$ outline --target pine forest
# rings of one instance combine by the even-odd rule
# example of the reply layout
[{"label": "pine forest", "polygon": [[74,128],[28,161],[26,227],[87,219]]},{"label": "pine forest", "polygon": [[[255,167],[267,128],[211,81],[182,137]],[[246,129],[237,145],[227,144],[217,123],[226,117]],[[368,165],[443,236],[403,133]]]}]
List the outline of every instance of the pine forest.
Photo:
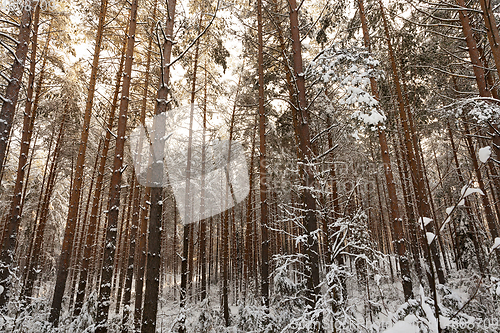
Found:
[{"label": "pine forest", "polygon": [[500,333],[500,0],[0,0],[0,332],[46,333],[161,332],[190,333],[248,332],[263,333]]}]

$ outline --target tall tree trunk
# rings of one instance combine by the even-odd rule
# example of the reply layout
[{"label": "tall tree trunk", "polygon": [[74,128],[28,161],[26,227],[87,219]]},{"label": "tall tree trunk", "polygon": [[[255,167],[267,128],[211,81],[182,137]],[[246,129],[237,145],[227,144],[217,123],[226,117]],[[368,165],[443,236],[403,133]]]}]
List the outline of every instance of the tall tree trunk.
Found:
[{"label": "tall tree trunk", "polygon": [[[160,187],[151,188],[151,202],[149,223],[148,246],[148,255],[147,264],[144,309],[141,332],[146,333],[154,333],[156,329],[156,321],[158,301],[159,283],[161,260],[160,258],[162,233],[161,227],[163,198],[162,193],[163,189]],[[167,103],[169,91],[170,60],[174,36],[173,32],[176,0],[168,0],[167,5],[168,9],[166,27],[165,31],[166,37],[163,46],[163,62],[161,65],[162,76],[157,94],[155,114],[158,115],[167,111]],[[156,163],[152,174],[159,175],[163,174],[163,164]]]},{"label": "tall tree trunk", "polygon": [[257,0],[258,39],[258,97],[259,119],[259,147],[260,151],[259,158],[260,164],[259,168],[260,188],[261,231],[262,237],[262,257],[261,280],[261,295],[263,304],[267,309],[269,306],[269,251],[268,228],[269,223],[268,214],[267,191],[266,148],[266,113],[264,104],[265,100],[264,89],[263,45],[263,33],[262,10],[262,0]]},{"label": "tall tree trunk", "polygon": [[119,212],[122,175],[124,169],[122,169],[125,146],[125,142],[129,101],[131,79],[136,29],[136,22],[138,7],[138,0],[134,0],[131,5],[128,31],[127,38],[127,48],[125,58],[124,72],[119,113],[117,126],[115,150],[109,196],[107,225],[105,243],[105,247],[99,294],[98,306],[96,322],[96,333],[102,333],[107,332],[107,319],[110,305],[111,283],[113,272],[113,268],[116,245],[117,227]]},{"label": "tall tree trunk", "polygon": [[115,88],[108,118],[106,132],[100,157],[99,166],[97,174],[96,184],[93,196],[91,210],[86,237],[84,244],[84,249],[80,271],[77,295],[74,308],[73,315],[78,316],[82,308],[89,276],[90,266],[90,262],[92,255],[92,249],[96,247],[98,219],[104,181],[104,175],[114,121],[117,106],[123,71],[125,56],[126,40],[124,41],[119,67],[116,76]]},{"label": "tall tree trunk", "polygon": [[[136,183],[133,194],[133,208],[129,241],[130,245],[127,260],[125,282],[124,286],[123,307],[124,308],[122,318],[122,333],[128,332],[127,326],[131,311],[130,306],[131,294],[133,277],[135,253],[136,245],[136,237],[138,228],[139,220],[141,193],[141,187],[139,183]],[[135,177],[135,174],[132,176]]]},{"label": "tall tree trunk", "polygon": [[[377,127],[382,160],[388,193],[390,214],[394,233],[393,237],[398,255],[401,271],[401,276],[405,300],[413,298],[412,285],[409,263],[406,251],[405,238],[403,230],[396,190],[393,176],[391,163],[385,130],[378,123]],[[364,7],[363,0],[358,0],[365,47],[370,51],[371,47],[366,18],[364,12]],[[375,78],[371,77],[370,82],[372,94],[378,102],[380,99]]]},{"label": "tall tree trunk", "polygon": [[[491,53],[493,57],[498,73],[500,73],[500,37],[499,32],[493,12],[492,7],[492,0],[479,0],[481,7],[485,25],[488,39],[491,49]],[[464,0],[457,0],[457,2],[461,7],[465,7]]]},{"label": "tall tree trunk", "polygon": [[[0,296],[0,307],[6,304],[8,300],[11,281],[5,281],[9,276],[8,267],[3,267],[12,265],[14,255],[15,245],[21,217],[21,204],[23,184],[25,176],[25,169],[27,165],[28,155],[32,134],[34,120],[36,111],[32,106],[33,89],[36,60],[39,22],[40,7],[37,2],[35,9],[34,16],[34,28],[31,51],[30,62],[30,69],[28,82],[27,97],[25,108],[20,150],[16,180],[14,186],[14,190],[11,202],[10,210],[6,232],[3,236],[2,243],[1,260],[3,264],[0,269],[0,279],[3,283],[4,290]],[[2,109],[2,113],[0,113],[0,119],[7,119],[2,117],[4,109],[9,103],[4,101]],[[5,123],[0,121],[0,136],[1,134],[1,128]],[[2,147],[1,142],[5,142],[6,136],[3,141],[0,138],[0,150]],[[28,38],[29,36],[29,28],[28,30]],[[2,166],[0,165],[0,173]],[[22,75],[19,80],[22,80]],[[8,132],[11,132],[9,127]]]},{"label": "tall tree trunk", "polygon": [[[418,211],[420,216],[420,221],[424,217],[430,218],[431,214],[430,207],[425,192],[425,187],[422,170],[419,167],[417,156],[414,154],[417,147],[413,147],[412,130],[410,121],[406,111],[400,82],[393,50],[387,21],[384,13],[384,9],[381,1],[379,0],[380,8],[382,12],[382,16],[384,27],[393,74],[394,82],[396,89],[399,111],[400,116],[404,131],[404,140],[409,163],[412,174],[412,180],[416,195]],[[444,284],[445,279],[435,241],[429,245],[429,256],[427,256],[430,264],[432,258],[437,272],[439,283]],[[434,273],[433,266],[429,265],[430,271],[429,278],[431,286],[434,284]],[[427,232],[432,232],[432,224],[430,222],[426,227]]]},{"label": "tall tree trunk", "polygon": [[[308,305],[314,308],[320,294],[319,271],[319,266],[318,243],[315,239],[312,234],[317,229],[316,206],[316,201],[310,190],[315,187],[315,179],[313,169],[309,164],[313,158],[313,153],[310,138],[308,119],[308,106],[306,98],[305,85],[305,79],[303,69],[301,49],[301,41],[299,31],[298,8],[295,0],[289,0],[290,10],[290,23],[293,57],[293,77],[297,89],[298,101],[297,109],[299,133],[299,146],[303,157],[304,173],[304,189],[302,192],[302,199],[305,211],[305,227],[307,231],[307,243],[308,265],[310,269],[310,276],[308,280],[308,287],[310,295],[308,298]],[[321,320],[318,321],[320,332],[322,325]]]},{"label": "tall tree trunk", "polygon": [[247,199],[246,216],[245,242],[244,271],[245,291],[248,295],[249,287],[249,278],[252,274],[253,268],[253,251],[252,253],[253,245],[252,241],[253,239],[253,233],[257,232],[253,228],[252,212],[253,206],[253,194],[254,172],[255,149],[256,137],[256,121],[255,121],[252,133],[252,141],[250,154],[249,179],[249,194]]},{"label": "tall tree trunk", "polygon": [[[484,69],[483,69],[476,41],[474,38],[471,25],[469,17],[466,11],[459,11],[459,18],[462,26],[462,30],[465,37],[468,49],[470,59],[473,66],[473,71],[475,75],[478,88],[480,96],[485,97],[490,97],[491,95],[487,88]],[[461,8],[466,8],[464,0],[456,0],[456,2]]]},{"label": "tall tree trunk", "polygon": [[470,130],[466,119],[464,116],[463,122],[465,133],[465,138],[467,143],[467,147],[471,158],[474,171],[479,187],[484,194],[481,197],[485,214],[486,220],[493,241],[499,236],[491,203],[488,196],[480,169],[473,143],[470,134]]},{"label": "tall tree trunk", "polygon": [[404,205],[406,213],[410,239],[410,246],[413,257],[415,269],[421,284],[423,277],[422,268],[420,260],[420,253],[419,242],[422,238],[416,224],[416,220],[414,212],[413,200],[411,197],[411,187],[408,180],[409,179],[408,170],[406,163],[402,161],[404,153],[403,154],[404,147],[400,146],[402,140],[394,139],[393,143],[396,153],[396,157],[401,187],[403,193]]},{"label": "tall tree trunk", "polygon": [[[201,172],[201,188],[200,211],[200,216],[204,216],[205,210],[205,191],[206,153],[206,136],[207,114],[207,88],[208,84],[207,77],[207,60],[205,59],[204,87],[203,110],[203,119],[202,142]],[[206,263],[206,228],[207,220],[202,218],[199,223],[199,246],[201,275],[200,279],[201,285],[200,292],[201,300],[204,301],[207,297]]]},{"label": "tall tree trunk", "polygon": [[[495,17],[493,13],[492,5],[491,0],[479,0],[481,7],[489,43],[497,71],[497,75],[498,75],[500,79],[500,36],[498,28]],[[496,152],[497,158],[500,161],[500,129],[497,123],[491,125],[494,129],[493,136],[493,147]],[[493,94],[494,99],[499,97],[495,95],[496,90],[494,86],[492,86]],[[456,0],[462,7],[466,7],[463,4],[464,0]]]},{"label": "tall tree trunk", "polygon": [[[11,75],[5,90],[5,97],[0,96],[3,103],[0,112],[0,174],[3,174],[4,165],[7,156],[6,152],[13,121],[23,77],[25,62],[27,56],[32,22],[32,12],[34,1],[30,0],[23,8],[22,14],[19,26],[19,33],[15,52],[14,61],[11,71]],[[4,281],[8,273],[4,273],[5,269],[3,267],[0,272],[0,280]],[[4,296],[0,296],[0,306],[5,305],[5,301]],[[39,12],[38,1],[35,6]],[[2,256],[2,260],[8,259]]]},{"label": "tall tree trunk", "polygon": [[27,267],[27,277],[22,290],[22,295],[29,303],[29,300],[32,295],[34,284],[41,266],[40,257],[44,236],[45,229],[48,218],[49,206],[54,189],[58,168],[59,158],[68,110],[67,111],[68,105],[67,105],[61,121],[60,127],[53,154],[47,184],[40,209],[40,217],[34,233],[34,242],[32,246],[32,250]]},{"label": "tall tree trunk", "polygon": [[136,251],[136,255],[137,259],[135,260],[136,264],[135,289],[134,314],[134,326],[136,331],[140,331],[142,319],[144,280],[146,260],[146,250],[147,234],[149,214],[149,210],[151,194],[151,188],[147,187],[140,204],[140,208],[139,241]]},{"label": "tall tree trunk", "polygon": [[116,316],[120,313],[120,309],[123,291],[123,287],[126,277],[129,256],[127,256],[131,237],[131,219],[133,199],[136,187],[134,178],[135,174],[131,174],[130,188],[128,194],[128,198],[127,213],[125,218],[124,210],[122,218],[122,223],[120,234],[121,234],[120,247],[117,252],[119,256],[116,261],[117,267],[115,273],[115,285],[117,297],[115,312]]},{"label": "tall tree trunk", "polygon": [[71,188],[67,220],[64,235],[61,253],[57,267],[57,275],[50,313],[49,320],[54,326],[58,326],[63,297],[68,273],[68,268],[70,263],[71,249],[73,245],[74,234],[78,211],[79,211],[80,195],[82,188],[85,158],[88,140],[92,110],[94,98],[99,59],[101,49],[103,32],[107,8],[108,0],[101,0],[100,10],[91,72],[84,116],[83,126],[79,145],[79,149],[75,169],[74,181]]},{"label": "tall tree trunk", "polygon": [[[180,304],[181,308],[185,308],[187,300],[188,290],[191,286],[192,280],[194,240],[194,225],[190,222],[194,218],[191,214],[191,203],[192,199],[191,190],[191,171],[192,147],[193,133],[194,107],[196,91],[196,84],[199,55],[199,46],[200,38],[196,42],[195,51],[193,57],[193,65],[191,93],[189,123],[189,128],[187,154],[186,175],[186,179],[184,205],[184,227],[183,231],[184,235],[183,240],[183,250],[181,270],[181,277]],[[201,15],[198,24],[198,34],[201,29],[202,17]],[[182,320],[180,332],[185,329],[184,322]]]}]

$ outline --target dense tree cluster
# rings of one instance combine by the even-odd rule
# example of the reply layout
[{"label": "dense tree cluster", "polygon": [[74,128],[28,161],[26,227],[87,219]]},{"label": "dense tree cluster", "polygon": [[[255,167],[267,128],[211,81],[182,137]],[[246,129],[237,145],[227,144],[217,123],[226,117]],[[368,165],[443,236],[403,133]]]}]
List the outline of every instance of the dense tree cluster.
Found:
[{"label": "dense tree cluster", "polygon": [[0,331],[25,332],[385,332],[462,332],[460,324],[467,321],[475,332],[497,332],[498,327],[487,321],[500,316],[500,103],[498,84],[500,80],[500,1],[490,0],[324,0],[318,1],[128,0],[9,0],[0,9]]}]

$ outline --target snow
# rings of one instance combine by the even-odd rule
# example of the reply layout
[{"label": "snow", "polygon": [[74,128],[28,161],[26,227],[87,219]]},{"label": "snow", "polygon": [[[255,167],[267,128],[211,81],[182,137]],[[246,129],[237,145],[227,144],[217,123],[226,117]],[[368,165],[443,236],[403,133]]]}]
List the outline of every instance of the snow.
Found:
[{"label": "snow", "polygon": [[423,225],[426,226],[431,222],[434,220],[427,217],[422,217],[418,220],[420,226],[421,226],[423,221]]},{"label": "snow", "polygon": [[[383,124],[386,120],[386,116],[384,115],[376,109],[372,109],[369,114],[359,111],[354,112],[352,116],[354,118],[356,118],[363,122],[366,125],[371,126],[375,126],[379,124]],[[358,97],[358,102],[369,103],[370,101],[367,94],[362,95]]]},{"label": "snow", "polygon": [[438,333],[438,326],[436,318],[434,316],[433,311],[429,304],[425,301],[425,296],[424,289],[422,285],[420,285],[421,306],[426,316],[426,318],[428,322],[429,331],[434,333]]},{"label": "snow", "polygon": [[453,206],[446,208],[446,214],[449,215],[450,215],[453,210],[455,207]]},{"label": "snow", "polygon": [[427,241],[429,245],[430,245],[435,238],[436,236],[435,234],[430,232],[426,232]]},{"label": "snow", "polygon": [[500,237],[496,237],[494,243],[494,244],[491,249],[491,252],[496,249],[500,247]]},{"label": "snow", "polygon": [[393,327],[383,332],[386,333],[417,333],[419,332],[418,327],[410,324],[410,323],[403,321],[399,321],[395,323]]},{"label": "snow", "polygon": [[477,188],[468,188],[465,190],[465,194],[463,191],[462,194],[464,198],[470,195],[470,194],[477,193],[481,195],[484,195],[483,191],[481,189]]},{"label": "snow", "polygon": [[486,163],[486,161],[490,158],[491,154],[491,147],[489,146],[485,146],[487,147],[480,148],[479,151],[479,158],[482,163]]}]

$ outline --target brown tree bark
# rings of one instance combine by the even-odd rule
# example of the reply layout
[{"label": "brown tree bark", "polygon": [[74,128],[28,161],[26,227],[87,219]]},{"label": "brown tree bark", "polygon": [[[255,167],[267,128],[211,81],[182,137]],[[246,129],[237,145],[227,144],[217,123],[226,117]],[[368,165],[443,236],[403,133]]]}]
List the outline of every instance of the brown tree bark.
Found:
[{"label": "brown tree bark", "polygon": [[134,0],[131,5],[129,22],[128,26],[127,43],[125,58],[124,72],[116,134],[115,150],[109,196],[107,226],[106,230],[105,247],[99,294],[96,324],[96,333],[102,333],[107,332],[107,320],[110,304],[111,286],[116,245],[117,227],[120,203],[121,184],[123,170],[123,162],[127,124],[127,116],[130,97],[130,89],[136,30],[136,22],[138,7],[138,0]]},{"label": "brown tree bark", "polygon": [[[393,176],[391,163],[385,130],[378,123],[377,128],[382,159],[387,188],[391,221],[392,221],[394,234],[393,237],[398,256],[401,269],[401,276],[405,300],[413,298],[412,284],[409,263],[406,251],[405,237],[403,231],[402,223],[394,180]],[[370,40],[366,18],[364,12],[364,7],[363,0],[358,0],[365,47],[370,51]],[[380,99],[375,78],[371,77],[370,82],[372,94],[378,102]]]},{"label": "brown tree bark", "polygon": [[[404,131],[404,140],[410,168],[411,169],[413,186],[415,190],[418,211],[421,218],[426,217],[430,218],[431,214],[430,207],[425,192],[425,185],[422,171],[419,167],[419,160],[415,152],[417,148],[413,146],[412,131],[410,120],[405,109],[404,101],[400,82],[393,50],[387,21],[384,12],[384,8],[381,1],[379,0],[380,8],[382,12],[382,18],[385,32],[388,51],[392,69],[394,82],[396,89],[399,111],[400,116]],[[428,260],[430,264],[431,258],[436,268],[439,283],[444,284],[445,279],[436,245],[433,241],[430,245]],[[429,265],[430,268],[429,281],[432,286],[434,282],[433,279],[434,271],[431,265]],[[426,227],[427,232],[432,232],[432,225],[430,222]],[[428,248],[425,245],[424,249]]]},{"label": "brown tree bark", "polygon": [[[5,90],[5,96],[0,96],[3,103],[0,112],[0,174],[3,174],[4,163],[7,156],[6,152],[18,99],[23,77],[25,62],[27,55],[30,36],[34,3],[36,8],[39,8],[38,2],[31,0],[23,8],[19,25],[18,41],[15,52],[14,61],[11,71],[11,76]],[[0,271],[1,282],[5,280],[4,273],[3,267]],[[0,306],[4,306],[5,302],[4,297],[0,295]],[[2,256],[2,260],[8,259]]]},{"label": "brown tree bark", "polygon": [[[12,263],[14,250],[21,217],[21,205],[22,193],[29,150],[32,134],[35,115],[35,110],[32,106],[33,89],[35,68],[36,62],[40,7],[37,2],[34,13],[34,28],[31,51],[30,62],[30,69],[28,82],[27,97],[25,108],[18,164],[17,174],[9,212],[6,232],[3,236],[2,240],[1,259],[4,265],[10,266]],[[0,307],[6,304],[9,296],[10,282],[4,280],[9,276],[8,270],[2,266],[0,269],[0,281],[5,281],[3,285],[4,290],[0,297]],[[2,109],[9,104],[4,101]],[[0,121],[0,131],[4,123]],[[4,115],[2,111],[0,118]],[[0,173],[2,167],[0,164]]]},{"label": "brown tree bark", "polygon": [[[320,294],[319,273],[319,247],[317,242],[311,233],[317,229],[316,206],[316,201],[310,189],[315,187],[315,180],[313,168],[308,164],[312,162],[313,154],[310,138],[308,119],[308,106],[306,98],[305,85],[305,79],[303,69],[301,47],[301,42],[299,30],[298,9],[297,4],[295,0],[289,0],[290,11],[289,15],[293,56],[293,77],[296,86],[298,99],[297,109],[299,133],[299,145],[303,158],[302,162],[304,167],[304,189],[301,195],[304,208],[306,212],[304,222],[308,234],[307,244],[308,264],[311,270],[310,276],[308,280],[308,287],[310,295],[308,298],[308,305],[314,308]],[[320,319],[318,330],[321,330],[322,323]]]},{"label": "brown tree bark", "polygon": [[119,67],[117,72],[114,92],[107,123],[106,132],[100,157],[99,166],[95,183],[95,188],[93,196],[91,210],[86,237],[84,244],[84,249],[81,266],[77,293],[73,315],[78,316],[83,305],[86,289],[89,277],[90,266],[90,262],[92,255],[92,249],[96,247],[97,234],[99,210],[101,202],[102,192],[104,184],[104,175],[114,121],[117,106],[125,59],[126,40],[124,41]]},{"label": "brown tree bark", "polygon": [[[469,17],[466,11],[459,11],[459,18],[462,26],[462,30],[465,37],[466,41],[471,62],[473,66],[473,71],[475,75],[478,88],[480,96],[485,97],[490,97],[491,95],[487,88],[485,74],[480,59],[480,55],[478,50],[476,41],[474,38],[470,21]],[[464,0],[456,0],[456,3],[461,7],[466,8]]]},{"label": "brown tree bark", "polygon": [[[493,12],[491,0],[479,0],[481,7],[485,25],[488,39],[491,49],[491,53],[493,57],[495,64],[498,73],[500,73],[500,37],[499,32]],[[460,6],[465,7],[464,0],[457,0],[457,2]]]},{"label": "brown tree bark", "polygon": [[80,195],[82,187],[85,159],[94,97],[99,59],[101,48],[103,32],[107,8],[108,0],[101,0],[98,27],[96,34],[96,38],[91,72],[84,116],[83,125],[79,146],[78,157],[76,162],[74,180],[70,193],[68,214],[61,253],[57,267],[57,276],[56,281],[49,319],[50,323],[57,327],[59,322],[59,319],[70,261],[71,251],[73,244],[75,226],[79,209]]},{"label": "brown tree bark", "polygon": [[267,190],[266,145],[266,113],[264,105],[265,100],[264,89],[263,45],[263,33],[262,10],[262,0],[257,0],[258,44],[258,99],[259,121],[259,148],[260,152],[259,157],[260,203],[261,219],[262,248],[261,285],[261,295],[263,304],[267,309],[269,306],[269,251],[268,228],[269,221],[268,216]]},{"label": "brown tree bark", "polygon": [[464,116],[463,120],[463,124],[465,132],[465,138],[467,143],[467,147],[471,158],[474,171],[479,187],[484,194],[481,197],[485,214],[486,222],[487,222],[490,233],[493,240],[499,236],[491,203],[488,196],[480,169],[473,143],[470,135],[470,131],[467,120]]},{"label": "brown tree bark", "polygon": [[[160,258],[162,233],[161,226],[163,201],[162,190],[161,186],[150,189],[151,200],[148,241],[148,254],[146,276],[145,297],[141,333],[154,333],[156,329],[156,320],[158,301],[159,284],[161,260]],[[166,38],[163,45],[163,61],[161,64],[161,72],[162,76],[157,94],[155,114],[157,115],[167,111],[169,88],[170,62],[174,36],[173,32],[176,0],[167,0],[168,13],[165,31]],[[155,162],[155,166],[159,170],[153,170],[154,174],[159,175],[163,173],[163,166]]]},{"label": "brown tree bark", "polygon": [[29,302],[37,276],[41,266],[40,257],[44,236],[45,228],[48,220],[49,206],[54,189],[58,170],[59,157],[62,143],[68,110],[67,111],[68,105],[66,105],[66,109],[63,115],[59,129],[59,133],[56,142],[52,158],[50,169],[47,181],[47,185],[40,209],[40,214],[34,235],[34,242],[32,246],[32,250],[27,267],[27,277],[22,290],[23,297]]}]

